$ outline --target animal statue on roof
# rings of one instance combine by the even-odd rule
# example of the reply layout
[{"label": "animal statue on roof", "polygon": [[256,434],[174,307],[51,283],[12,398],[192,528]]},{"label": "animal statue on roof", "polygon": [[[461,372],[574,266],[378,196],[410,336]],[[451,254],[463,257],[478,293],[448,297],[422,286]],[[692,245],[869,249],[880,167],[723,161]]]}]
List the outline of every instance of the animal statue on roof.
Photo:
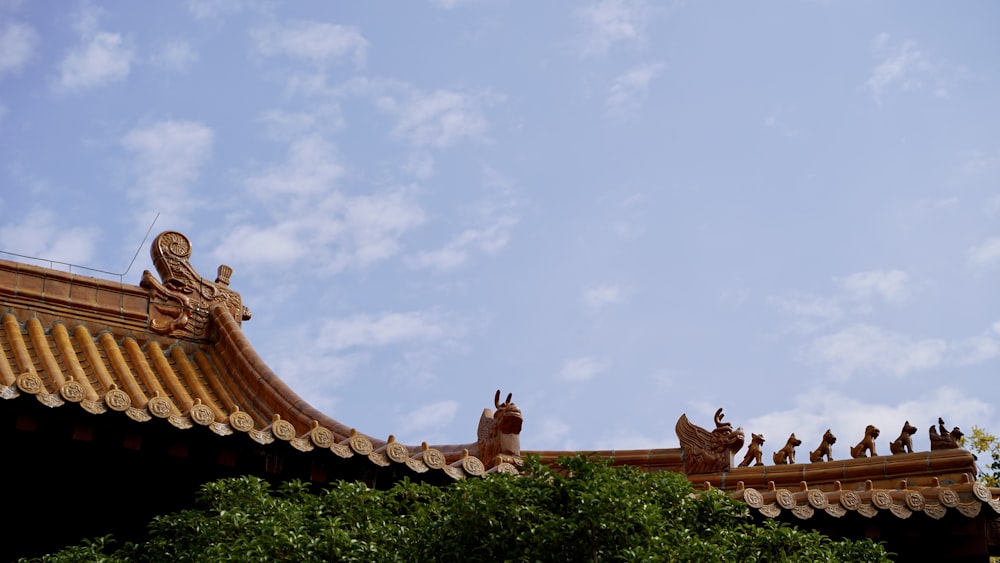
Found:
[{"label": "animal statue on roof", "polygon": [[850,453],[853,458],[861,458],[866,457],[866,453],[873,457],[877,456],[875,442],[880,433],[879,429],[873,425],[867,425],[864,437],[857,445],[850,448]]},{"label": "animal statue on roof", "polygon": [[894,441],[890,443],[890,450],[892,454],[913,453],[912,439],[912,435],[916,433],[917,428],[913,426],[907,421],[905,421],[899,437]]},{"label": "animal statue on roof", "polygon": [[938,432],[932,424],[929,431],[931,450],[956,449],[960,447],[960,440],[964,435],[957,425],[949,432],[946,428],[943,419],[939,417],[938,424],[940,431]]},{"label": "animal statue on roof", "polygon": [[784,446],[779,450],[773,453],[773,460],[775,465],[790,464],[795,464],[795,447],[801,445],[801,440],[796,438],[795,434],[793,432],[789,437]]},{"label": "animal statue on roof", "polygon": [[710,432],[690,422],[684,413],[680,416],[675,428],[683,453],[686,474],[710,473],[728,471],[733,467],[733,455],[742,448],[744,443],[744,433],[742,428],[733,429],[731,424],[723,421],[723,409],[719,408],[714,415],[716,428]]},{"label": "animal statue on roof", "polygon": [[815,463],[825,461],[833,461],[832,452],[832,445],[836,443],[837,439],[830,429],[827,429],[822,438],[821,443],[816,450],[810,452],[810,462]]},{"label": "animal statue on roof", "polygon": [[495,411],[488,408],[484,409],[480,419],[477,434],[479,451],[478,456],[483,462],[487,470],[502,463],[508,463],[519,467],[522,463],[519,438],[523,421],[521,410],[512,401],[512,393],[508,394],[504,403],[499,402],[501,391],[497,389],[495,397]]},{"label": "animal statue on roof", "polygon": [[743,460],[739,465],[739,467],[745,467],[749,466],[750,462],[754,460],[754,466],[759,466],[763,465],[762,459],[762,450],[761,446],[766,442],[763,436],[758,434],[752,433],[751,443],[748,447],[748,450]]}]

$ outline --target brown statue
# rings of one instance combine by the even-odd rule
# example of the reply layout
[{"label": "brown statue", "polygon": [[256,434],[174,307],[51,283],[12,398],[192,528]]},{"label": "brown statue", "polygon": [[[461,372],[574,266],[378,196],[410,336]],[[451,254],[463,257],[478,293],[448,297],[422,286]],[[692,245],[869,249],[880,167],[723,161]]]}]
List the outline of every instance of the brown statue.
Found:
[{"label": "brown statue", "polygon": [[761,458],[762,458],[762,450],[761,446],[766,442],[763,436],[758,434],[752,433],[752,438],[751,443],[748,447],[748,451],[743,460],[739,465],[739,467],[745,467],[749,466],[750,462],[754,460],[754,466],[759,466],[763,465]]},{"label": "brown statue", "polygon": [[779,450],[773,453],[773,460],[776,465],[787,464],[795,464],[795,447],[801,445],[801,440],[796,438],[795,434],[793,432],[789,437],[784,446]]},{"label": "brown statue", "polygon": [[929,430],[931,450],[952,449],[960,448],[959,441],[964,435],[958,427],[954,427],[950,432],[947,431],[943,419],[939,417],[938,424],[940,431],[936,431],[934,426],[932,425]]},{"label": "brown statue", "polygon": [[850,451],[852,458],[859,458],[866,457],[866,452],[870,454],[871,458],[877,456],[875,444],[875,439],[877,439],[880,433],[879,429],[872,425],[867,425],[864,438],[857,445],[850,448]]},{"label": "brown statue", "polygon": [[686,414],[682,414],[675,427],[676,432],[684,453],[685,473],[690,474],[711,473],[731,470],[733,463],[733,455],[741,449],[744,443],[744,434],[742,428],[733,429],[731,424],[723,422],[722,408],[718,408],[715,415],[716,428],[711,432],[693,424],[687,419]]},{"label": "brown statue", "polygon": [[913,453],[912,439],[912,435],[916,433],[917,428],[913,426],[907,421],[905,421],[899,437],[894,441],[890,443],[890,450],[892,454]]},{"label": "brown statue", "polygon": [[832,445],[836,443],[837,439],[830,429],[827,429],[822,438],[822,441],[818,448],[810,453],[810,462],[815,463],[825,461],[833,461],[832,452]]},{"label": "brown statue", "polygon": [[505,402],[500,404],[500,390],[498,389],[495,396],[495,411],[487,408],[482,413],[477,433],[478,437],[479,456],[487,469],[491,468],[503,462],[521,466],[519,435],[522,428],[523,419],[521,411],[515,404],[511,402],[512,394],[508,394]]},{"label": "brown statue", "polygon": [[150,252],[153,263],[162,280],[158,281],[148,270],[143,273],[140,286],[150,291],[149,317],[151,330],[156,333],[184,338],[201,338],[205,336],[210,311],[218,305],[227,308],[237,323],[251,318],[251,312],[242,304],[241,295],[228,287],[233,269],[226,265],[219,265],[217,279],[213,282],[201,277],[189,262],[192,251],[191,241],[184,235],[175,231],[165,231],[157,236],[152,243]]}]

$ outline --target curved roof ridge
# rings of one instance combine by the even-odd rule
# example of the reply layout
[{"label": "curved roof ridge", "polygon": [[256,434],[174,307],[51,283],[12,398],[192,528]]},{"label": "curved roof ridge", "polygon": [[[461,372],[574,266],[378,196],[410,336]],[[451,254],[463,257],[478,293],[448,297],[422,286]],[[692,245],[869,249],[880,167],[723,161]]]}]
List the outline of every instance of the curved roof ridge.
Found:
[{"label": "curved roof ridge", "polygon": [[[311,428],[313,421],[317,421],[323,426],[328,428],[341,438],[346,438],[358,433],[355,429],[329,416],[313,407],[296,393],[275,373],[257,353],[228,309],[224,307],[214,307],[210,314],[214,327],[219,332],[213,346],[223,364],[223,373],[233,378],[232,384],[241,388],[253,391],[256,396],[276,399],[278,404],[272,405],[273,411],[282,414],[289,422]],[[387,442],[369,437],[374,447],[382,447]]]},{"label": "curved roof ridge", "polygon": [[383,468],[397,462],[418,473],[437,468],[454,478],[483,474],[475,443],[450,446],[406,445],[370,437],[316,409],[293,391],[260,357],[241,329],[241,322],[251,317],[239,293],[228,287],[233,268],[222,264],[214,281],[202,278],[188,261],[193,247],[187,237],[176,231],[164,231],[153,240],[150,253],[160,278],[146,270],[138,287],[0,259],[0,398],[10,399],[29,394],[51,408],[74,402],[93,415],[118,410],[139,423],[162,417],[181,430],[204,425],[220,436],[243,432],[262,445],[284,440],[297,450],[328,449],[341,458],[360,456]]}]

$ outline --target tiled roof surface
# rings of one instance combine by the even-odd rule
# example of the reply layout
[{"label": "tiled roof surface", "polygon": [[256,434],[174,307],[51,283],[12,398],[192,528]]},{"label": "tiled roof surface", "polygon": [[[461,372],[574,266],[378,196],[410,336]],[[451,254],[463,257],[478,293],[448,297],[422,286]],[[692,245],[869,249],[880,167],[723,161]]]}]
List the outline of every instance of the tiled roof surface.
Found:
[{"label": "tiled roof surface", "polygon": [[848,489],[837,486],[832,490],[813,487],[803,480],[798,487],[790,488],[778,487],[772,481],[765,490],[741,487],[729,493],[733,498],[743,501],[753,510],[769,518],[776,518],[785,510],[799,519],[809,519],[820,513],[837,518],[853,513],[869,519],[881,513],[887,513],[904,520],[919,512],[936,521],[942,518],[950,511],[972,519],[984,510],[989,511],[994,518],[1000,511],[1000,489],[989,488],[981,483],[973,481],[970,476],[961,483],[942,484],[935,479],[932,485],[912,487],[904,480],[894,487],[878,488],[869,480],[859,489]]},{"label": "tiled roof surface", "polygon": [[[406,446],[389,437],[383,441],[365,435],[311,407],[283,383],[258,356],[239,325],[251,316],[238,294],[227,287],[232,270],[222,265],[215,283],[199,276],[187,262],[191,243],[179,233],[166,232],[156,238],[151,255],[163,281],[146,272],[138,287],[0,259],[0,399],[21,400],[31,397],[52,408],[80,408],[97,416],[115,410],[140,423],[162,418],[181,431],[209,431],[222,436],[242,435],[264,446],[282,440],[301,452],[325,449],[342,458],[361,458],[378,467],[404,466],[417,473],[437,470],[453,478],[483,475],[487,467],[474,455],[482,450],[477,443],[443,446]],[[851,512],[870,517],[883,510],[903,519],[918,511],[938,519],[950,509],[975,517],[984,507],[1000,514],[999,492],[972,482],[976,462],[969,452],[956,449],[815,463],[731,468],[731,454],[725,470],[692,471],[692,453],[682,448],[591,452],[621,465],[632,465],[647,471],[677,470],[697,484],[723,489],[767,517],[777,517],[784,509],[803,519],[821,512],[837,518]],[[497,412],[516,411],[515,437],[520,431],[520,412],[509,400],[501,406],[497,392]],[[572,452],[532,451],[548,464]],[[493,471],[514,471],[515,457],[493,467]],[[689,424],[682,415],[685,431],[708,437],[709,432]],[[721,418],[721,408],[716,417],[717,432],[733,430]],[[492,426],[481,421],[480,434]]]},{"label": "tiled roof surface", "polygon": [[262,445],[282,440],[303,452],[325,447],[341,458],[362,457],[377,466],[403,465],[415,472],[440,471],[454,478],[484,474],[484,463],[460,446],[438,449],[425,444],[415,447],[368,437],[312,408],[293,392],[266,365],[245,338],[231,307],[198,302],[168,303],[158,312],[183,310],[181,318],[201,316],[196,322],[186,322],[180,329],[198,328],[203,332],[183,336],[155,331],[157,302],[154,290],[7,261],[0,259],[0,399],[23,400],[27,395],[52,408],[77,408],[99,415],[117,410],[138,423],[163,418],[180,431],[210,431],[222,436],[243,435]]},{"label": "tiled roof surface", "polygon": [[[754,511],[768,518],[776,518],[789,513],[802,520],[821,515],[837,518],[853,515],[870,518],[882,512],[904,520],[919,512],[937,521],[950,511],[972,518],[985,510],[995,517],[1000,513],[1000,489],[990,488],[974,480],[975,457],[964,449],[946,449],[933,451],[817,462],[731,468],[725,471],[702,474],[687,474],[688,478],[698,487],[721,489],[734,498],[745,502]],[[646,471],[672,471],[684,473],[685,452],[682,447],[644,450],[605,450],[588,452],[591,456],[613,460],[614,465],[630,465]],[[523,452],[539,456],[542,462],[550,465],[571,452],[551,451]]]}]

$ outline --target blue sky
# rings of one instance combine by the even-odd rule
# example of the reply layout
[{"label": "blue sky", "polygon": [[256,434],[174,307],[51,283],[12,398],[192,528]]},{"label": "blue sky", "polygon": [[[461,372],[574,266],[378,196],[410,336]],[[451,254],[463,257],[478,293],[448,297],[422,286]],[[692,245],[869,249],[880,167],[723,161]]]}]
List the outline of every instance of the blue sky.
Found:
[{"label": "blue sky", "polygon": [[[942,415],[950,426],[1000,428],[993,385],[1000,362],[1000,47],[996,3],[787,1],[710,3],[621,0],[534,3],[501,0],[404,2],[300,2],[240,1],[59,3],[0,0],[0,250],[119,273],[125,271],[148,227],[184,231],[194,242],[193,264],[208,278],[222,262],[234,267],[232,285],[255,315],[243,328],[268,364],[309,402],[364,433],[416,443],[467,443],[497,387],[512,394],[526,416],[521,442],[526,450],[675,447],[674,423],[682,413],[710,428],[715,408],[777,450],[792,431],[812,450],[828,427],[841,438],[833,452],[842,458],[871,422],[881,427],[884,451],[906,419],[921,429],[914,445],[928,450],[926,429]],[[136,284],[149,265],[147,242],[124,281]]]}]

